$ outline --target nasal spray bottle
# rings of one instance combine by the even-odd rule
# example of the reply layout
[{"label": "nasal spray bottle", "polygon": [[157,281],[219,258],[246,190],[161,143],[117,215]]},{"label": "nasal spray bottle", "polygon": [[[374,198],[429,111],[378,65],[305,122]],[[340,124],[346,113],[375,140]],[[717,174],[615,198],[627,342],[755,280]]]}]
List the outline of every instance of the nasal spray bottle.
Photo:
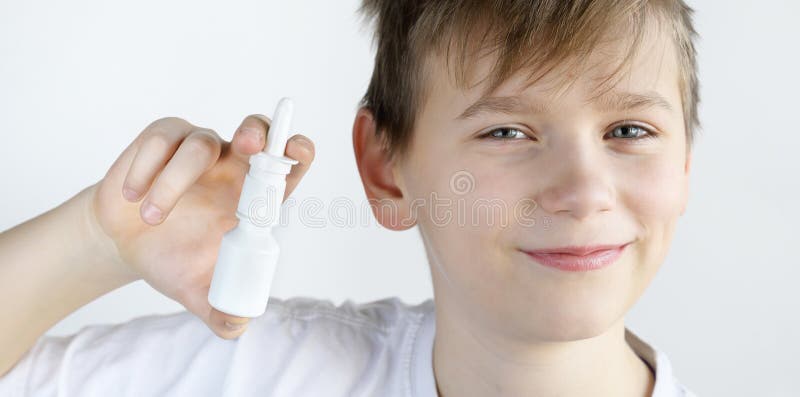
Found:
[{"label": "nasal spray bottle", "polygon": [[208,297],[210,305],[220,311],[231,315],[251,318],[260,316],[265,312],[269,297],[270,288],[279,254],[279,247],[271,232],[274,225],[278,224],[286,183],[286,176],[297,161],[284,156],[293,109],[293,102],[288,98],[282,98],[277,105],[267,136],[267,143],[264,150],[251,156],[249,160],[250,168],[245,178],[236,213],[239,220],[238,226],[224,234],[213,274]]}]

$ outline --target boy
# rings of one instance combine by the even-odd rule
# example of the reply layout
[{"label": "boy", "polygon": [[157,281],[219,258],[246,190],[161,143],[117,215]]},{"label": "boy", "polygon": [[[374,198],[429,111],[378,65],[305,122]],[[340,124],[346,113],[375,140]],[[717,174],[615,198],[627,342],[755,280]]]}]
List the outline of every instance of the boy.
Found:
[{"label": "boy", "polygon": [[[398,396],[666,396],[692,395],[672,375],[668,358],[624,327],[624,316],[654,276],[667,253],[677,219],[685,211],[693,131],[698,127],[696,71],[690,8],[678,0],[650,1],[421,1],[365,0],[361,10],[376,21],[377,54],[374,74],[353,126],[353,146],[365,191],[381,224],[396,231],[419,225],[432,273],[435,299],[412,307],[394,298],[360,304],[347,301],[339,306],[310,298],[272,299],[264,316],[250,320],[219,313],[207,304],[208,285],[222,234],[235,225],[234,211],[249,155],[263,147],[270,120],[256,114],[245,119],[229,144],[210,131],[173,117],[154,122],[122,153],[103,179],[55,209],[3,233],[1,239],[3,296],[20,304],[3,312],[0,392],[4,394],[151,395]],[[67,338],[40,337],[52,324],[99,295],[139,278],[186,306],[190,313],[143,317],[121,325],[88,327]],[[300,161],[288,178],[286,195],[290,194],[314,159],[314,147],[306,137],[294,136],[286,154]],[[45,252],[31,248],[43,240],[53,249]]]}]

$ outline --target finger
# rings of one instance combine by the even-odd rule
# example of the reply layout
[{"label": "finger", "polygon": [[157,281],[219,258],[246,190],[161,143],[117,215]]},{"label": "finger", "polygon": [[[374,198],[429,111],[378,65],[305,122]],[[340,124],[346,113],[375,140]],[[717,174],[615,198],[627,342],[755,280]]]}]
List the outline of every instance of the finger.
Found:
[{"label": "finger", "polygon": [[209,319],[207,324],[217,336],[227,339],[231,339],[240,336],[246,329],[250,319],[246,317],[239,317],[230,315],[217,310],[212,307],[210,311]]},{"label": "finger", "polygon": [[266,142],[267,131],[271,122],[269,118],[263,115],[258,114],[254,114],[246,117],[234,134],[231,142],[229,155],[245,166],[249,165],[249,156],[263,150]]},{"label": "finger", "polygon": [[295,134],[288,141],[285,155],[299,162],[293,166],[286,178],[286,188],[283,200],[285,201],[288,196],[292,193],[309,168],[315,156],[315,150],[313,142],[307,137],[300,134]]},{"label": "finger", "polygon": [[142,219],[149,224],[156,225],[163,221],[172,210],[182,195],[210,168],[215,164],[221,152],[222,140],[213,130],[202,128],[195,128],[181,143],[174,155],[169,161],[154,183],[140,209]]},{"label": "finger", "polygon": [[193,126],[185,120],[174,117],[168,117],[156,121],[150,124],[137,138],[138,144],[136,148],[134,157],[126,174],[122,187],[123,197],[132,202],[136,202],[147,192],[155,178],[175,152],[185,136],[189,134]]},{"label": "finger", "polygon": [[233,339],[245,332],[250,319],[246,317],[240,317],[227,314],[220,311],[212,307],[208,301],[209,285],[202,287],[198,286],[185,292],[179,296],[179,302],[183,304],[188,310],[199,318],[218,336],[225,339]]}]

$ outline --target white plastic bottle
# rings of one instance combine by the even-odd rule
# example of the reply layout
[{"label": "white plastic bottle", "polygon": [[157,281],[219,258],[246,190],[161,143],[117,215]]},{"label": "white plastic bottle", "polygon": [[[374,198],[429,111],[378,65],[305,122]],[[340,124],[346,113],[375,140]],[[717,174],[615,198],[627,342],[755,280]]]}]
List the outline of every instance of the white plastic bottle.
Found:
[{"label": "white plastic bottle", "polygon": [[293,104],[290,98],[281,98],[275,111],[267,136],[267,143],[263,151],[253,155],[249,158],[250,167],[244,182],[236,214],[239,219],[238,225],[223,236],[209,291],[208,300],[211,306],[222,312],[232,315],[251,318],[260,316],[265,312],[269,297],[270,289],[280,249],[272,234],[272,227],[279,222],[280,210],[286,186],[286,176],[297,161],[284,156],[293,109]]}]

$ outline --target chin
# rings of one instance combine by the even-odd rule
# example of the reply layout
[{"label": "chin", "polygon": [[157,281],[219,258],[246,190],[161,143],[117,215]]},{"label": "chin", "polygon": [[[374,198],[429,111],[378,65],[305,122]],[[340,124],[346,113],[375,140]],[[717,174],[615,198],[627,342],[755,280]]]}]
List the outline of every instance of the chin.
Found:
[{"label": "chin", "polygon": [[576,341],[596,337],[607,332],[611,326],[611,323],[604,322],[594,323],[584,322],[571,322],[558,327],[545,327],[547,329],[540,331],[544,333],[541,338],[548,341],[559,342]]},{"label": "chin", "polygon": [[589,302],[577,301],[573,300],[572,304],[553,304],[543,308],[533,306],[523,310],[530,315],[519,317],[525,319],[525,324],[516,324],[524,329],[525,339],[557,342],[574,341],[595,337],[605,333],[616,323],[624,312],[624,308],[613,304],[612,300],[604,302],[596,300]]}]

